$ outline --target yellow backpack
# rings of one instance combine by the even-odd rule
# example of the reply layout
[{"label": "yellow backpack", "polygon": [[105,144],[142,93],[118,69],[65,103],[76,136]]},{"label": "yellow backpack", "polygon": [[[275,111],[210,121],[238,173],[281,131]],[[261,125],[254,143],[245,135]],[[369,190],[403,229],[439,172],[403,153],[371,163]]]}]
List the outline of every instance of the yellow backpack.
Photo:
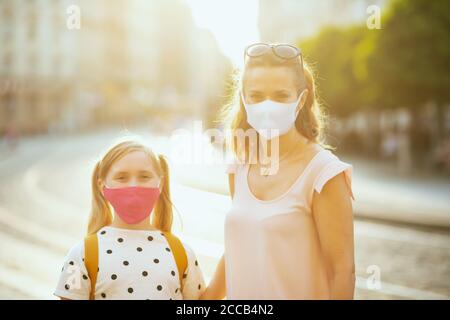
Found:
[{"label": "yellow backpack", "polygon": [[[89,277],[91,283],[90,300],[95,300],[95,291],[98,269],[98,239],[97,234],[93,234],[85,237],[84,242],[85,254],[84,261]],[[180,240],[176,236],[169,232],[162,232],[166,238],[167,241],[175,259],[179,275],[180,287],[181,287],[183,276],[187,267],[188,262],[186,253],[185,249]]]}]

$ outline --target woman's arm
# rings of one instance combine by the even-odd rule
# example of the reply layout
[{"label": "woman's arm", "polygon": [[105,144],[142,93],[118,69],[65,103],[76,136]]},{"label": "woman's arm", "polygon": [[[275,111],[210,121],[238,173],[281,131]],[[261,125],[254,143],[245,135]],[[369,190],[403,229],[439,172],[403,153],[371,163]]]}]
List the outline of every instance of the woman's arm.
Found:
[{"label": "woman's arm", "polygon": [[[200,299],[205,300],[210,300],[215,299],[219,300],[223,299],[226,295],[226,290],[225,267],[225,258],[223,254],[218,264],[214,275],[210,283]],[[234,195],[234,174],[228,174],[229,182],[229,191],[232,199]]]},{"label": "woman's arm", "polygon": [[216,268],[215,273],[208,286],[200,298],[202,300],[219,300],[223,299],[226,295],[225,272],[225,267],[224,256],[223,254]]},{"label": "woman's arm", "polygon": [[331,295],[331,299],[353,299],[355,283],[354,250],[352,204],[345,180],[344,173],[341,173],[330,179],[324,186],[320,194],[314,193],[312,209],[322,248],[327,266],[327,270],[330,282]]}]

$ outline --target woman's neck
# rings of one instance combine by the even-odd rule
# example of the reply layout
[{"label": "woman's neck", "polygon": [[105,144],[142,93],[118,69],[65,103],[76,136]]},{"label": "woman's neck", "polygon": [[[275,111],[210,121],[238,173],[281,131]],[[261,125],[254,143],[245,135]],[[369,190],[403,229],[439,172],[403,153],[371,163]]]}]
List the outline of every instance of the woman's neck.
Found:
[{"label": "woman's neck", "polygon": [[[310,142],[307,138],[300,134],[296,128],[294,127],[287,133],[274,139],[267,141],[260,141],[260,146],[262,154],[270,158],[277,157],[279,159],[284,158],[287,154],[294,149],[299,150],[300,153],[307,147]],[[278,139],[278,142],[275,140]],[[278,143],[278,146],[275,145]]]}]

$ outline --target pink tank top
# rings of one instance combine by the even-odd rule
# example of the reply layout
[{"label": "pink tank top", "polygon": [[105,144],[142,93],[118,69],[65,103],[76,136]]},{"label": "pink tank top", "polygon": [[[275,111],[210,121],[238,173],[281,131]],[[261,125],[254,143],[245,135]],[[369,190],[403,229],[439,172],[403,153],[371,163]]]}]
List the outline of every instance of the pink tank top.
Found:
[{"label": "pink tank top", "polygon": [[229,165],[227,172],[235,174],[235,190],[231,209],[226,216],[225,225],[225,262],[227,293],[227,299],[330,299],[330,293],[325,265],[311,209],[314,189],[320,193],[325,183],[340,172],[344,172],[350,195],[354,199],[351,187],[353,165],[341,161],[331,151],[322,148],[314,156],[292,186],[282,195],[272,200],[264,201],[255,197],[250,190],[247,181],[249,165]]}]

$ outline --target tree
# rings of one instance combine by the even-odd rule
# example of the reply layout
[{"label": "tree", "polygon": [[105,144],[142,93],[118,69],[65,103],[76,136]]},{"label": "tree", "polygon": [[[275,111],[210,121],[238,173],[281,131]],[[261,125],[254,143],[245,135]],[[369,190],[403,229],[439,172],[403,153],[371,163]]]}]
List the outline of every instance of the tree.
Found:
[{"label": "tree", "polygon": [[316,78],[319,94],[325,105],[331,106],[334,114],[343,116],[353,112],[359,108],[364,104],[364,96],[361,94],[363,89],[362,84],[364,83],[355,75],[354,54],[354,50],[365,37],[365,29],[359,25],[344,29],[335,27],[328,27],[322,30],[318,36],[312,39],[302,42],[300,46],[305,54],[305,59],[313,68],[316,72],[318,77]]},{"label": "tree", "polygon": [[300,43],[307,60],[316,68],[318,75],[318,86],[326,103],[331,105],[336,114],[344,115],[363,107],[389,108],[404,107],[421,107],[425,102],[433,101],[441,105],[450,102],[450,78],[448,74],[450,67],[450,1],[444,0],[429,1],[425,0],[393,0],[382,17],[382,30],[368,30],[365,25],[344,28],[336,27],[326,27],[315,37]]},{"label": "tree", "polygon": [[380,100],[384,105],[392,107],[401,106],[420,107],[428,101],[434,101],[440,105],[450,102],[450,78],[448,74],[450,67],[450,1],[444,0],[429,1],[425,0],[395,0],[382,19],[382,29],[377,36],[375,49],[366,62],[378,89],[378,95]]}]

